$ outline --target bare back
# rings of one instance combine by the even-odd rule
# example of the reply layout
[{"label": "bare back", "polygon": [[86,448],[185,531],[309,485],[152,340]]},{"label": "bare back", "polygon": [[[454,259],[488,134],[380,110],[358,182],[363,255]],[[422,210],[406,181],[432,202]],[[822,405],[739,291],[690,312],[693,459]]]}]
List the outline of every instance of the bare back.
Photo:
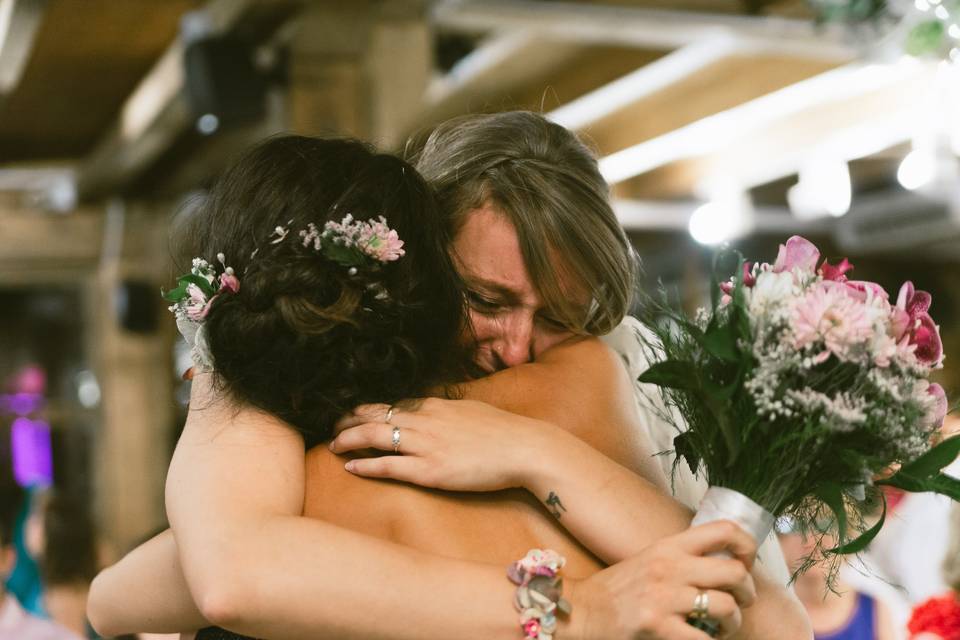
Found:
[{"label": "bare back", "polygon": [[[570,577],[585,577],[603,567],[600,561],[571,537],[547,510],[525,490],[512,490],[493,493],[456,493],[432,490],[397,482],[357,477],[344,470],[345,458],[333,454],[324,446],[318,446],[307,453],[304,515],[370,535],[449,557],[506,565],[535,547],[555,549],[568,558],[567,570]],[[623,411],[618,411],[619,431],[638,432],[629,381],[618,358],[610,356],[596,340],[559,354],[558,367],[583,364],[576,358],[599,360],[608,376],[591,375],[587,367],[584,379],[548,378],[554,400],[550,400],[547,393],[530,393],[531,389],[524,389],[521,401],[517,401],[516,385],[509,375],[489,379],[465,388],[465,397],[479,399],[514,413],[538,417],[537,402],[557,404],[559,397],[572,403],[564,415],[576,414],[577,396],[596,392],[590,384],[603,385],[603,394],[624,396]],[[506,388],[513,388],[513,397]]]},{"label": "bare back", "polygon": [[553,548],[567,557],[567,570],[570,576],[584,577],[600,569],[602,565],[560,527],[550,514],[526,491],[512,490],[493,493],[455,493],[431,490],[393,481],[361,478],[344,471],[344,458],[334,455],[323,445],[308,452],[304,515],[367,534],[447,557],[504,565],[523,556],[531,547]]}]

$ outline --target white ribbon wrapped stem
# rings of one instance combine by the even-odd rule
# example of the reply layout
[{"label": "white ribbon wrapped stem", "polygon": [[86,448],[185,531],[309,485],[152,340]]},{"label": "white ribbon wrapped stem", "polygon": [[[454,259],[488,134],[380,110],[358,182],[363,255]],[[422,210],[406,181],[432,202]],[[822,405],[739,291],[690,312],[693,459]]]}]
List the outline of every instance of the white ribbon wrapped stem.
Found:
[{"label": "white ribbon wrapped stem", "polygon": [[[765,540],[773,528],[775,520],[772,514],[746,496],[738,492],[727,488],[711,486],[707,491],[690,526],[695,526],[721,520],[729,520],[736,523],[755,539],[758,546]],[[726,557],[732,557],[726,552],[720,552]]]},{"label": "white ribbon wrapped stem", "polygon": [[[771,532],[775,521],[773,515],[746,496],[736,491],[722,487],[710,486],[703,498],[699,508],[692,521],[691,527],[721,520],[730,520],[737,524],[753,538],[759,547]],[[715,638],[719,631],[719,622],[707,618],[687,620],[691,625]],[[727,549],[708,554],[715,557],[732,558],[732,554]]]}]

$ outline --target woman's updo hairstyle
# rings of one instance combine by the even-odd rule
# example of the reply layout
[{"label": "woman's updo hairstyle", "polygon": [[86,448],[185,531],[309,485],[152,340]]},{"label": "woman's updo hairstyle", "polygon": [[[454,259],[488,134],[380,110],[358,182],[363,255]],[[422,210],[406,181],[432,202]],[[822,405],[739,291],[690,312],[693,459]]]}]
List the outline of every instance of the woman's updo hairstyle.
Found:
[{"label": "woman's updo hairstyle", "polygon": [[[352,140],[285,136],[268,139],[249,150],[215,182],[187,230],[197,255],[216,265],[221,252],[240,280],[239,293],[217,295],[205,320],[216,381],[237,401],[248,403],[285,420],[303,433],[309,445],[329,438],[336,419],[360,403],[394,401],[424,395],[432,386],[450,381],[462,361],[456,342],[464,318],[462,289],[447,251],[447,239],[429,188],[412,166],[395,157],[374,152],[368,145]],[[405,256],[374,268],[351,270],[304,246],[298,232],[312,223],[321,230],[327,221],[340,222],[348,213],[361,222],[383,216],[404,243]],[[275,243],[277,226],[289,231],[285,239]]]}]

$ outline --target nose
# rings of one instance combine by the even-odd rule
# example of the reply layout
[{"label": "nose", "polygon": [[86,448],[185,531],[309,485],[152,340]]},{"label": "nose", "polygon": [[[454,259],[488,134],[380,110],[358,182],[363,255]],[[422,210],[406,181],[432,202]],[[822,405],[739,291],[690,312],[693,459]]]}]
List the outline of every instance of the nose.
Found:
[{"label": "nose", "polygon": [[532,315],[525,314],[522,316],[511,318],[504,330],[503,336],[495,351],[504,366],[509,367],[515,366],[529,362],[533,359],[533,338],[534,320]]}]

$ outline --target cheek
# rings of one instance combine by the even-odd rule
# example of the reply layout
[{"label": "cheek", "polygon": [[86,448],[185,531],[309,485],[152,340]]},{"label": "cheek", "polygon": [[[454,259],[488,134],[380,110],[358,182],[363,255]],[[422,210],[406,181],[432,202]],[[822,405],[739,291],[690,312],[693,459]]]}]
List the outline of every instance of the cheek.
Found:
[{"label": "cheek", "polygon": [[503,333],[503,325],[493,317],[487,316],[471,310],[467,313],[470,328],[466,329],[465,333],[468,339],[472,339],[479,343],[496,339]]}]

